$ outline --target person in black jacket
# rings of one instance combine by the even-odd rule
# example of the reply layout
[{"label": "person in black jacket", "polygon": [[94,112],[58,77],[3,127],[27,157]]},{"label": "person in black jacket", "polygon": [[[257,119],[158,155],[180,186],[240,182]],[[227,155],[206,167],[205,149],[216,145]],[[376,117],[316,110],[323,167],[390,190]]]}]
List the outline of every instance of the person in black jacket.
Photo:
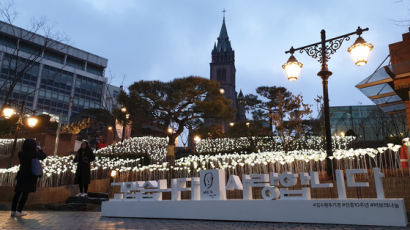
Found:
[{"label": "person in black jacket", "polygon": [[22,150],[18,155],[20,163],[20,167],[16,177],[17,182],[15,189],[15,194],[12,201],[11,216],[15,216],[19,217],[27,214],[22,212],[24,205],[27,200],[29,192],[35,192],[37,183],[38,176],[33,175],[32,170],[32,160],[35,158],[42,160],[46,158],[47,156],[41,149],[34,139],[26,139],[23,143]]},{"label": "person in black jacket", "polygon": [[95,157],[87,141],[83,141],[80,148],[76,154],[74,160],[77,164],[77,166],[75,178],[75,184],[79,184],[80,193],[75,196],[87,197],[88,187],[88,186],[90,182],[90,162],[94,161]]}]

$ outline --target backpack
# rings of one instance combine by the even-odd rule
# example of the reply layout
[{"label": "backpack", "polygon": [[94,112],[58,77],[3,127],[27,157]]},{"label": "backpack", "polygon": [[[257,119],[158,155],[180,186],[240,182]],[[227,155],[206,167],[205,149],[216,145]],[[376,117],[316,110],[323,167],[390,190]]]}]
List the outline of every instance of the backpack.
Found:
[{"label": "backpack", "polygon": [[32,174],[37,177],[41,177],[43,174],[43,169],[41,164],[38,158],[33,158],[32,161]]}]

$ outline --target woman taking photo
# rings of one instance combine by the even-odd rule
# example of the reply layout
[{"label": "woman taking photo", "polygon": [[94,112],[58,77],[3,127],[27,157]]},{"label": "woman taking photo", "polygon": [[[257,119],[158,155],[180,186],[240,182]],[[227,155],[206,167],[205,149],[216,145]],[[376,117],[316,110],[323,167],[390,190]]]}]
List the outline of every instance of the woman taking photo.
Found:
[{"label": "woman taking photo", "polygon": [[38,160],[42,160],[46,158],[46,155],[41,149],[34,139],[26,139],[23,143],[22,150],[18,155],[20,163],[20,167],[16,177],[17,183],[15,189],[15,194],[12,201],[11,216],[17,216],[15,217],[25,216],[27,213],[22,212],[23,208],[28,197],[29,192],[35,192],[36,190],[37,180],[40,175],[34,175],[33,170],[33,159],[37,158]]},{"label": "woman taking photo", "polygon": [[79,192],[76,196],[86,197],[87,195],[88,190],[88,186],[90,182],[90,162],[94,161],[95,157],[87,141],[83,141],[80,148],[76,154],[76,155],[73,161],[77,163],[77,168],[75,178],[75,184],[79,184],[80,194]]}]

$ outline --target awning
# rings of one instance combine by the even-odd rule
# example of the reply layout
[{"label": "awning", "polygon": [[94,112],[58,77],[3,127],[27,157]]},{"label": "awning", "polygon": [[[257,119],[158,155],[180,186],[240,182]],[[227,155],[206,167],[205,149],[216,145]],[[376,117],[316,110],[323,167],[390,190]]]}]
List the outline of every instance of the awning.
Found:
[{"label": "awning", "polygon": [[371,75],[356,85],[359,90],[371,100],[383,111],[387,113],[393,113],[403,111],[405,110],[405,106],[404,102],[400,96],[394,91],[393,86],[393,78],[394,74],[390,65],[380,68]]}]

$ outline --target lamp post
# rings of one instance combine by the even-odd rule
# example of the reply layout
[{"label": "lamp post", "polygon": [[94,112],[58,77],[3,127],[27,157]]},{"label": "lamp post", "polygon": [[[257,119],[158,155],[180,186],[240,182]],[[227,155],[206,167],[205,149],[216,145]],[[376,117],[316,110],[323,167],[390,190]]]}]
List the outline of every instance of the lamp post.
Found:
[{"label": "lamp post", "polygon": [[119,110],[123,113],[124,113],[123,129],[122,130],[121,142],[123,142],[125,138],[124,135],[125,137],[125,130],[127,123],[128,118],[129,120],[129,114],[125,113],[127,112],[127,108],[125,106],[123,107]]},{"label": "lamp post", "polygon": [[[25,106],[25,101],[23,101],[20,108],[19,115],[18,119],[16,123],[16,127],[15,131],[13,144],[10,158],[9,163],[9,167],[13,166],[12,165],[16,149],[17,141],[18,136],[21,129],[24,125],[23,121]],[[2,114],[5,119],[10,119],[14,114],[15,116],[16,112],[11,106],[7,106],[3,109]],[[38,119],[37,118],[33,116],[29,116],[26,120],[27,126],[31,128],[35,127],[38,123]]]},{"label": "lamp post", "polygon": [[54,150],[54,154],[52,155],[56,156],[58,151],[59,139],[60,134],[61,130],[62,117],[62,113],[60,113],[58,117],[58,124],[56,132],[56,136]]},{"label": "lamp post", "polygon": [[287,76],[290,81],[296,81],[300,73],[303,66],[293,55],[295,51],[299,51],[301,53],[306,52],[306,54],[317,60],[321,63],[321,69],[317,75],[322,78],[324,105],[325,124],[326,134],[326,150],[327,156],[326,160],[327,166],[327,175],[331,177],[333,176],[332,162],[329,157],[333,155],[331,141],[330,119],[329,110],[328,85],[328,78],[333,74],[328,69],[327,63],[330,58],[330,55],[335,53],[341,46],[344,41],[350,40],[350,36],[355,35],[359,36],[353,45],[347,49],[352,56],[356,65],[360,66],[366,64],[370,52],[373,48],[373,45],[365,42],[361,35],[364,31],[368,31],[368,28],[363,29],[358,27],[356,31],[336,37],[327,40],[325,30],[321,30],[321,41],[316,43],[297,48],[296,49],[292,47],[284,53],[290,53],[291,55],[287,63],[281,67],[286,71]]}]

